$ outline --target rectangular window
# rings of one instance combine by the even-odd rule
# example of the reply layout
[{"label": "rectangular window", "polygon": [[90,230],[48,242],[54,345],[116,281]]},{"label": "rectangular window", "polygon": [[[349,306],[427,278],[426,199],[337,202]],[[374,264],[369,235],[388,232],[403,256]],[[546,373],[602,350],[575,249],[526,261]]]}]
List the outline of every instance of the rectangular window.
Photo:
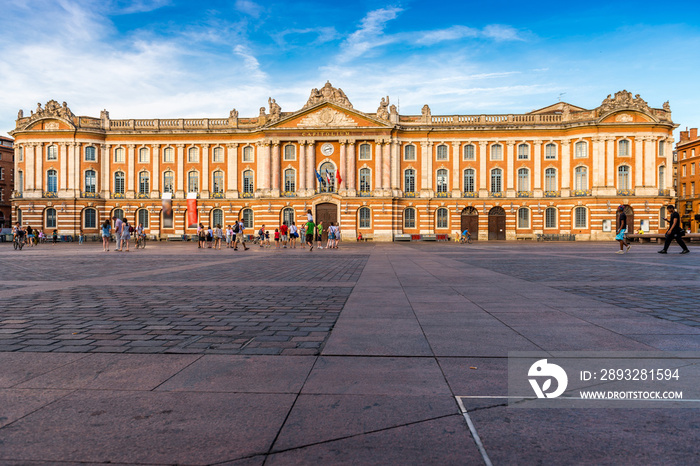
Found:
[{"label": "rectangular window", "polygon": [[413,208],[409,208],[404,211],[404,228],[415,228],[415,211]]},{"label": "rectangular window", "polygon": [[685,177],[686,175],[686,165],[682,165],[682,176]]},{"label": "rectangular window", "polygon": [[691,175],[695,175],[695,163],[691,163],[690,165],[691,169]]},{"label": "rectangular window", "polygon": [[502,146],[499,144],[495,144],[491,146],[491,160],[496,161],[498,161],[503,160],[503,155]]},{"label": "rectangular window", "polygon": [[251,146],[247,146],[243,148],[243,159],[242,157],[243,162],[253,162],[253,147]]},{"label": "rectangular window", "polygon": [[57,146],[55,145],[51,145],[47,147],[47,160],[57,160]]},{"label": "rectangular window", "polygon": [[92,170],[88,170],[85,174],[85,192],[90,193],[95,193],[96,191],[96,172]]},{"label": "rectangular window", "polygon": [[96,228],[96,210],[94,209],[86,209],[85,212],[85,228],[88,229],[92,229]]},{"label": "rectangular window", "polygon": [[469,145],[464,146],[464,155],[463,159],[466,160],[475,160],[475,146],[471,144],[467,144]]},{"label": "rectangular window", "polygon": [[140,150],[139,148],[138,159],[139,163],[148,163],[149,161],[149,152],[147,148],[141,148]]},{"label": "rectangular window", "polygon": [[442,144],[444,145],[439,145],[437,148],[437,160],[448,160],[448,149],[447,145]]},{"label": "rectangular window", "polygon": [[89,146],[85,148],[85,160],[88,161],[96,161],[96,150],[94,146]]},{"label": "rectangular window", "polygon": [[163,191],[167,193],[172,193],[174,192],[173,187],[174,183],[173,176],[173,172],[168,171],[164,173],[163,184]]},{"label": "rectangular window", "polygon": [[665,144],[664,141],[659,141],[659,149],[658,151],[659,157],[664,157],[664,148]]},{"label": "rectangular window", "polygon": [[525,208],[522,208],[518,210],[518,228],[524,229],[528,229],[529,227],[529,210]]},{"label": "rectangular window", "polygon": [[4,168],[0,168],[0,180],[4,180]]},{"label": "rectangular window", "polygon": [[545,146],[545,159],[548,160],[553,160],[557,158],[557,146],[554,144],[550,143]]},{"label": "rectangular window", "polygon": [[415,161],[416,159],[416,149],[414,145],[406,145],[404,149],[404,160],[409,161]]},{"label": "rectangular window", "polygon": [[580,141],[575,144],[575,158],[584,158],[588,156],[588,154],[587,143],[583,141]]},{"label": "rectangular window", "polygon": [[692,198],[695,194],[695,182],[691,182],[691,194],[690,194]]},{"label": "rectangular window", "polygon": [[371,148],[370,144],[364,143],[366,144],[361,144],[359,150],[359,159],[362,160],[370,160],[371,158]]},{"label": "rectangular window", "polygon": [[213,162],[216,163],[222,163],[224,160],[223,152],[223,148],[219,147],[215,147],[213,150]]},{"label": "rectangular window", "polygon": [[545,228],[550,229],[552,229],[556,228],[556,212],[557,212],[555,208],[547,208],[545,212]]},{"label": "rectangular window", "polygon": [[529,146],[526,144],[520,144],[518,147],[518,160],[525,160],[529,159]]},{"label": "rectangular window", "polygon": [[163,161],[166,163],[170,163],[174,162],[174,150],[172,147],[168,147],[164,149],[163,154]]},{"label": "rectangular window", "polygon": [[123,163],[125,160],[125,152],[123,148],[116,148],[114,152],[114,162],[117,163]]}]

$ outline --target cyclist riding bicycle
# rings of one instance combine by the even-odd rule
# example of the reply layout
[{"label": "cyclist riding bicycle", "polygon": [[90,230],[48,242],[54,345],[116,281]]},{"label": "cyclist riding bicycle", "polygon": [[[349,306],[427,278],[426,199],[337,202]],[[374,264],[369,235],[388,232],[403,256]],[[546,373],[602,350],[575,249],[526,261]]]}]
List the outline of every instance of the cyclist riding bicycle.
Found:
[{"label": "cyclist riding bicycle", "polygon": [[13,242],[16,238],[19,242],[24,243],[25,237],[25,231],[19,222],[18,222],[14,228],[13,229]]},{"label": "cyclist riding bicycle", "polygon": [[470,234],[467,228],[462,233],[461,237],[460,238],[460,242],[462,242],[469,241],[471,238]]}]

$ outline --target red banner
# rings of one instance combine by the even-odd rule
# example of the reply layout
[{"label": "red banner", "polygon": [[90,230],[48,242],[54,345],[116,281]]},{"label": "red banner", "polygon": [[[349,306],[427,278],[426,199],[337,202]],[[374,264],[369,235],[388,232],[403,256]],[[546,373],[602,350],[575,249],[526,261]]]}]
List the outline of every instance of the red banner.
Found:
[{"label": "red banner", "polygon": [[197,202],[196,193],[189,193],[187,199],[187,218],[188,228],[196,228],[198,223]]}]

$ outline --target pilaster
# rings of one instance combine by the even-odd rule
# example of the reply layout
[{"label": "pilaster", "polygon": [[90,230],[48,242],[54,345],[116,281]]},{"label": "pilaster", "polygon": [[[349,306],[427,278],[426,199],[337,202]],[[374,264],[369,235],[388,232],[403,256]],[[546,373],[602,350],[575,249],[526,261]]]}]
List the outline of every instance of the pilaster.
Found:
[{"label": "pilaster", "polygon": [[643,187],[644,181],[643,182],[644,170],[643,162],[644,164],[643,143],[641,136],[636,136],[634,143],[635,147],[634,160],[634,188]]},{"label": "pilaster", "polygon": [[340,195],[347,195],[347,149],[345,140],[339,141],[340,147],[340,161],[338,171],[340,174],[342,181],[340,184],[342,185],[342,190],[339,184],[337,188]]},{"label": "pilaster", "polygon": [[238,148],[239,144],[235,143],[227,144],[227,183],[226,198],[232,199],[239,198],[238,179]]},{"label": "pilaster", "polygon": [[391,143],[391,187],[393,196],[400,196],[401,188],[400,159],[400,147],[399,142],[397,138],[392,138]]},{"label": "pilaster", "polygon": [[543,197],[542,180],[542,146],[543,142],[539,140],[533,141],[534,149],[534,174],[533,195],[536,197]]},{"label": "pilaster", "polygon": [[514,165],[514,151],[515,141],[508,141],[506,145],[507,146],[506,161],[507,170],[506,181],[506,197],[516,197],[514,182],[515,182]]},{"label": "pilaster", "polygon": [[347,149],[347,195],[352,197],[356,196],[356,141],[349,139]]},{"label": "pilaster", "polygon": [[382,144],[382,140],[376,140],[374,148],[374,191],[374,196],[382,196],[383,181],[382,172],[383,164],[382,160],[383,156]]},{"label": "pilaster", "polygon": [[316,158],[315,149],[315,141],[309,141],[307,147],[307,161],[306,168],[307,170],[306,175],[307,187],[307,191],[306,196],[314,195],[316,182],[315,179]]},{"label": "pilaster", "polygon": [[382,190],[384,196],[391,196],[391,144],[390,140],[384,140],[382,146],[383,151],[382,160]]},{"label": "pilaster", "polygon": [[111,161],[109,152],[112,145],[102,144],[98,147],[100,148],[101,166],[102,181],[101,188],[101,195],[103,199],[109,199],[111,190],[110,186],[111,184],[111,167],[110,169]]},{"label": "pilaster", "polygon": [[572,174],[571,163],[571,144],[570,140],[562,140],[561,143],[562,149],[561,172],[561,196],[566,197],[570,196]]},{"label": "pilaster", "polygon": [[61,142],[58,146],[58,162],[59,166],[58,187],[58,191],[62,197],[66,197],[71,196],[70,190],[74,190],[74,161],[69,159],[67,148],[67,144]]},{"label": "pilaster", "polygon": [[487,149],[488,143],[485,141],[479,141],[479,151],[478,155],[479,161],[479,171],[477,175],[478,176],[479,190],[479,196],[483,198],[488,197],[488,187],[487,183],[489,178],[489,174],[487,172]]},{"label": "pilaster", "polygon": [[461,142],[452,142],[452,173],[451,190],[453,198],[457,198],[461,196],[460,187],[460,150]]},{"label": "pilaster", "polygon": [[298,142],[299,147],[298,172],[298,181],[297,192],[302,196],[306,195],[307,177],[306,162],[307,164],[306,155],[306,141],[302,140]]},{"label": "pilaster", "polygon": [[35,188],[38,192],[40,197],[42,196],[44,175],[44,155],[43,144],[39,143],[35,143],[35,149],[34,153],[36,162],[35,183]]},{"label": "pilaster", "polygon": [[209,168],[210,156],[210,144],[201,144],[202,158],[201,188],[201,194],[200,194],[203,199],[208,199],[210,196],[209,184],[210,182],[210,172]]},{"label": "pilaster", "polygon": [[280,167],[281,163],[280,156],[280,145],[279,141],[275,141],[272,146],[271,165],[272,165],[271,186],[271,196],[276,197],[280,197]]},{"label": "pilaster", "polygon": [[177,151],[176,154],[177,171],[176,178],[176,190],[175,197],[179,199],[185,199],[185,189],[184,185],[185,181],[185,174],[184,165],[185,157],[184,152],[185,144],[176,144]]},{"label": "pilaster", "polygon": [[152,154],[152,162],[151,187],[152,187],[151,198],[156,199],[160,197],[160,180],[162,175],[160,168],[160,144],[151,144]]},{"label": "pilaster", "polygon": [[126,196],[129,198],[133,198],[135,195],[135,186],[136,182],[135,177],[135,144],[128,144],[127,169],[127,185]]}]

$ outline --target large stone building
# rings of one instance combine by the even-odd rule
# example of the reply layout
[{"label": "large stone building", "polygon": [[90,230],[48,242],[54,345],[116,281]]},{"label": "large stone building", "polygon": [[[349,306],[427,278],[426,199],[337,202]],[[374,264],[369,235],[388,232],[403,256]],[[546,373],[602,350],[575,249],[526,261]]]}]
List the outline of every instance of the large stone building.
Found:
[{"label": "large stone building", "polygon": [[693,232],[700,232],[700,218],[696,218],[700,212],[700,141],[697,128],[692,129],[680,132],[680,139],[676,148],[676,172],[678,191],[679,211],[684,228],[689,229]]},{"label": "large stone building", "polygon": [[11,225],[11,218],[12,210],[11,199],[14,188],[14,160],[13,141],[12,139],[0,136],[0,228],[9,228]]},{"label": "large stone building", "polygon": [[51,101],[25,116],[21,110],[14,130],[17,185],[13,198],[15,215],[27,223],[73,235],[80,228],[95,234],[101,221],[116,214],[144,224],[147,232],[162,237],[194,232],[194,219],[205,224],[228,224],[240,216],[252,228],[278,226],[283,220],[301,219],[306,209],[312,209],[319,220],[340,222],[346,240],[360,233],[376,240],[390,240],[398,235],[454,235],[467,226],[480,240],[534,238],[537,234],[575,235],[576,239],[610,239],[614,234],[616,205],[626,204],[631,225],[658,231],[661,207],[673,200],[671,162],[674,126],[668,104],[652,109],[643,99],[624,90],[604,99],[599,107],[589,110],[562,102],[524,114],[480,115],[433,115],[427,104],[419,115],[402,115],[383,97],[376,112],[366,113],[355,109],[343,91],[326,84],[322,89],[313,89],[307,103],[299,110],[284,113],[273,98],[254,118],[240,118],[235,108],[227,118],[112,120],[106,110],[98,117],[75,116],[66,105]]}]

